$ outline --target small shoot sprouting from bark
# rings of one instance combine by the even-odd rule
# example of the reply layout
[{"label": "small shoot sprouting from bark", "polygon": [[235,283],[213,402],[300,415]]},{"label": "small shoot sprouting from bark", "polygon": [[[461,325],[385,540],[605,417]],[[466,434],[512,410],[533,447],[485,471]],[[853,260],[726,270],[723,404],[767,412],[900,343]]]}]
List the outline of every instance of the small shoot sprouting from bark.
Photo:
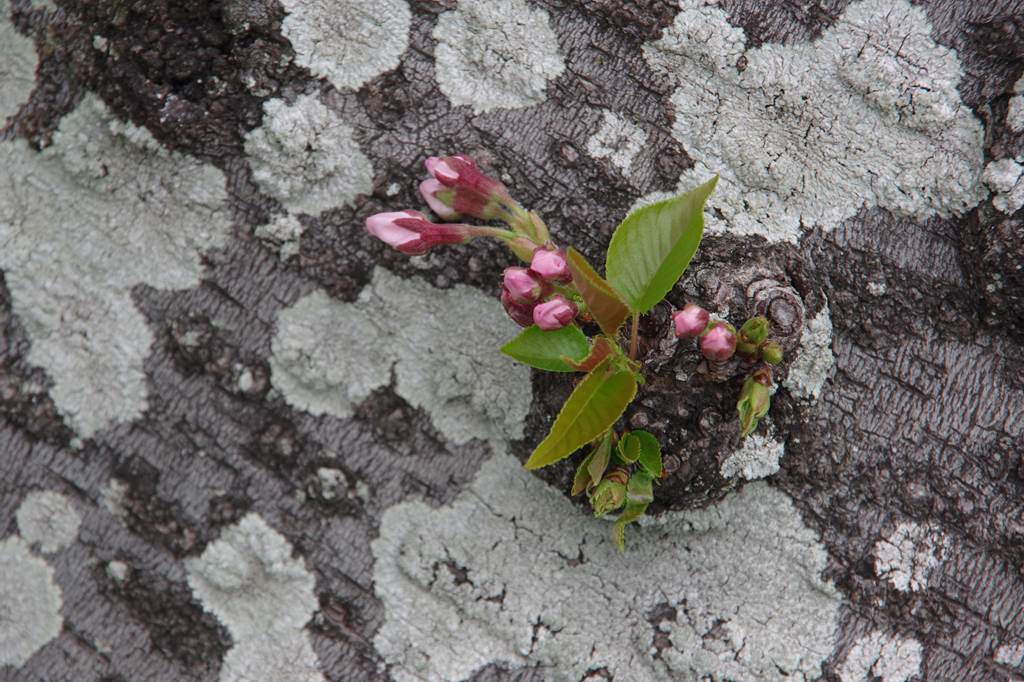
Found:
[{"label": "small shoot sprouting from bark", "polygon": [[[528,470],[553,465],[589,445],[589,450],[576,469],[571,491],[573,497],[585,493],[595,516],[618,514],[612,533],[615,544],[623,551],[625,526],[643,516],[655,497],[655,484],[663,478],[661,445],[653,434],[641,430],[618,432],[615,427],[644,382],[639,331],[640,319],[662,301],[684,274],[700,243],[704,228],[704,205],[718,181],[717,176],[689,191],[633,211],[620,223],[609,242],[603,277],[577,249],[557,247],[540,215],[519,205],[502,183],[484,174],[469,156],[428,157],[425,164],[430,176],[419,185],[423,200],[445,224],[434,223],[415,210],[376,214],[366,220],[367,231],[405,254],[420,255],[439,245],[462,244],[479,237],[500,239],[523,264],[505,268],[499,299],[510,318],[525,329],[501,348],[504,355],[543,371],[584,374],[557,415],[547,436],[536,446],[524,465]],[[759,363],[745,381],[736,407],[743,437],[753,432],[770,407],[772,374],[770,366],[782,362],[782,347],[769,339],[770,323],[763,317],[750,318],[738,331],[725,320],[713,320],[707,311],[692,303],[673,314],[674,331],[679,339],[699,339],[701,353],[709,362],[724,363],[736,355],[748,363]],[[504,227],[460,222],[467,218],[489,223],[502,222]]]}]

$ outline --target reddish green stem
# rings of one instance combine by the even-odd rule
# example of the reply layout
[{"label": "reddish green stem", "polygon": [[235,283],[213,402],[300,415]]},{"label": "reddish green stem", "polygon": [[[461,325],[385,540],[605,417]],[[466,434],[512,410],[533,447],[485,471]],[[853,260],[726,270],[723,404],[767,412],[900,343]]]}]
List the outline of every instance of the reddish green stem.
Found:
[{"label": "reddish green stem", "polygon": [[632,360],[636,360],[638,345],[638,336],[639,314],[634,312],[632,319],[631,334],[629,353],[629,358]]}]

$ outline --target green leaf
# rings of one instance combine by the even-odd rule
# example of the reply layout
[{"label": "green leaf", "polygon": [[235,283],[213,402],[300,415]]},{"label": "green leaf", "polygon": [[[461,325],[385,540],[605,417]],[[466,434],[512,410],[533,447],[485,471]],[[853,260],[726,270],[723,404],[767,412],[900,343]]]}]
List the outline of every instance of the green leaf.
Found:
[{"label": "green leaf", "polygon": [[631,432],[631,436],[639,442],[639,450],[638,463],[641,468],[654,478],[659,478],[662,473],[662,457],[660,444],[654,435],[646,431],[639,430]]},{"label": "green leaf", "polygon": [[585,444],[593,440],[610,428],[621,415],[636,393],[637,385],[632,372],[616,368],[609,357],[584,378],[576,387],[561,409],[548,435],[535,449],[524,466],[528,469],[536,469],[563,459]]},{"label": "green leaf", "polygon": [[576,470],[570,495],[577,496],[586,490],[589,486],[592,480],[590,475],[589,466],[596,452],[596,448],[584,458]]},{"label": "green leaf", "polygon": [[587,260],[571,246],[567,252],[567,263],[573,278],[572,282],[598,324],[605,333],[613,337],[630,313],[629,307],[619,294],[601,277]]},{"label": "green leaf", "polygon": [[607,252],[606,273],[608,282],[626,301],[634,312],[645,313],[662,300],[683,274],[699,245],[704,229],[703,205],[715,187],[719,177],[715,176],[708,182],[688,192],[638,209],[630,213],[620,224],[613,235]]},{"label": "green leaf", "polygon": [[661,474],[661,456],[660,445],[655,436],[647,431],[637,430],[623,435],[619,442],[617,455],[625,464],[631,464],[639,461],[641,468],[646,471],[653,477],[658,478]]},{"label": "green leaf", "polygon": [[610,429],[595,447],[581,462],[574,476],[571,496],[576,496],[584,491],[589,490],[601,480],[610,461],[610,455],[612,448],[612,432]]},{"label": "green leaf", "polygon": [[596,482],[601,480],[611,460],[612,442],[612,433],[610,429],[595,449],[593,457],[588,465],[588,471],[591,481]]},{"label": "green leaf", "polygon": [[563,361],[572,368],[578,371],[588,372],[595,368],[602,361],[618,348],[617,344],[610,341],[604,336],[598,336],[593,339],[593,343],[587,356],[582,360],[578,362],[563,356]]},{"label": "green leaf", "polygon": [[623,435],[618,444],[617,454],[623,463],[630,464],[636,462],[639,457],[641,444],[639,439],[633,436],[632,432]]},{"label": "green leaf", "polygon": [[502,347],[501,352],[518,361],[536,368],[556,372],[572,372],[577,370],[566,362],[565,358],[577,362],[585,360],[592,351],[587,338],[576,325],[568,325],[556,331],[544,331],[534,325],[525,329],[517,336]]},{"label": "green leaf", "polygon": [[613,527],[613,538],[620,552],[624,551],[624,529],[627,524],[640,518],[645,513],[648,506],[653,500],[652,478],[646,471],[635,471],[627,483],[626,505]]},{"label": "green leaf", "polygon": [[631,475],[627,484],[627,502],[648,504],[653,501],[653,486],[652,488],[653,477],[645,471],[638,470]]}]

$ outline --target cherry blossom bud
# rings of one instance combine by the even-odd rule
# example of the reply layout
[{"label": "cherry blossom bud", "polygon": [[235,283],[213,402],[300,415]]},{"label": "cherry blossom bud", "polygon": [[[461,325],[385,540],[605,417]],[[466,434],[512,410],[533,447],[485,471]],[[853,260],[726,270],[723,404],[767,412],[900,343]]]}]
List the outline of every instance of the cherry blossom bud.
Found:
[{"label": "cherry blossom bud", "polygon": [[602,516],[618,509],[625,503],[627,495],[627,489],[628,473],[621,469],[615,469],[607,474],[601,482],[597,485],[589,496],[589,500],[596,516]]},{"label": "cherry blossom bud", "polygon": [[441,244],[459,244],[464,243],[474,237],[489,233],[487,228],[480,228],[463,224],[441,225],[430,223],[422,213],[410,210],[375,214],[366,219],[366,228],[369,233],[402,252],[408,255],[421,255],[426,253],[434,246]]},{"label": "cherry blossom bud", "polygon": [[678,338],[691,338],[696,337],[703,333],[707,326],[709,321],[709,316],[708,312],[699,306],[691,303],[687,305],[682,309],[673,313],[672,315],[675,328],[675,333]]},{"label": "cherry blossom bud", "polygon": [[569,270],[564,252],[560,250],[550,250],[542,248],[535,251],[532,258],[530,269],[533,273],[546,280],[565,283],[571,281],[571,274]]},{"label": "cherry blossom bud", "polygon": [[420,183],[419,190],[422,196],[432,211],[443,220],[457,220],[461,215],[448,205],[453,199],[453,192],[447,189],[439,181],[434,178],[428,178]]},{"label": "cherry blossom bud", "polygon": [[716,322],[701,339],[701,352],[709,360],[722,362],[731,358],[735,351],[737,342],[736,334],[725,323]]},{"label": "cherry blossom bud", "polygon": [[496,180],[482,173],[473,160],[463,155],[440,157],[429,157],[425,162],[426,168],[434,180],[451,191],[451,200],[443,202],[449,209],[461,214],[469,215],[487,220],[506,218],[508,214],[503,207],[515,204],[504,185]]},{"label": "cherry blossom bud", "polygon": [[524,306],[535,304],[542,294],[544,288],[542,282],[535,278],[526,268],[518,267],[509,267],[504,271],[503,284],[504,289],[516,304]]},{"label": "cherry blossom bud", "polygon": [[740,340],[757,346],[767,338],[769,331],[769,321],[764,316],[759,316],[748,319],[742,326],[739,332],[739,336]]},{"label": "cherry blossom bud", "polygon": [[453,184],[458,180],[459,175],[459,171],[446,161],[446,157],[430,157],[425,160],[425,166],[428,172],[436,179],[443,182],[448,185]]},{"label": "cherry blossom bud", "polygon": [[753,372],[745,381],[737,405],[737,411],[740,421],[741,437],[746,437],[756,430],[759,421],[768,413],[770,406],[772,377],[770,369],[762,367]]},{"label": "cherry blossom bud", "polygon": [[578,311],[577,306],[560,295],[556,295],[548,301],[536,305],[533,309],[533,322],[541,329],[545,331],[553,331],[564,327],[574,319]]},{"label": "cherry blossom bud", "polygon": [[518,305],[513,299],[509,291],[503,285],[501,296],[501,301],[506,312],[513,321],[523,327],[529,327],[534,323],[533,314],[533,305]]},{"label": "cherry blossom bud", "polygon": [[783,361],[783,350],[779,344],[773,341],[769,341],[762,344],[760,348],[761,359],[765,362],[771,365],[777,365]]}]

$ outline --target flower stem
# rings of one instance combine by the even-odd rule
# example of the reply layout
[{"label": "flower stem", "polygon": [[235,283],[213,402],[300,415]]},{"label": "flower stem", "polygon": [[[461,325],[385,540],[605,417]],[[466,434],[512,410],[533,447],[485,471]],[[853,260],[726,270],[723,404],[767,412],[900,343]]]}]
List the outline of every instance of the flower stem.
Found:
[{"label": "flower stem", "polygon": [[634,312],[632,319],[631,334],[629,353],[629,358],[632,360],[636,360],[638,345],[638,336],[639,314]]},{"label": "flower stem", "polygon": [[476,236],[484,236],[493,237],[505,240],[511,240],[521,236],[513,231],[490,227],[477,227]]}]

